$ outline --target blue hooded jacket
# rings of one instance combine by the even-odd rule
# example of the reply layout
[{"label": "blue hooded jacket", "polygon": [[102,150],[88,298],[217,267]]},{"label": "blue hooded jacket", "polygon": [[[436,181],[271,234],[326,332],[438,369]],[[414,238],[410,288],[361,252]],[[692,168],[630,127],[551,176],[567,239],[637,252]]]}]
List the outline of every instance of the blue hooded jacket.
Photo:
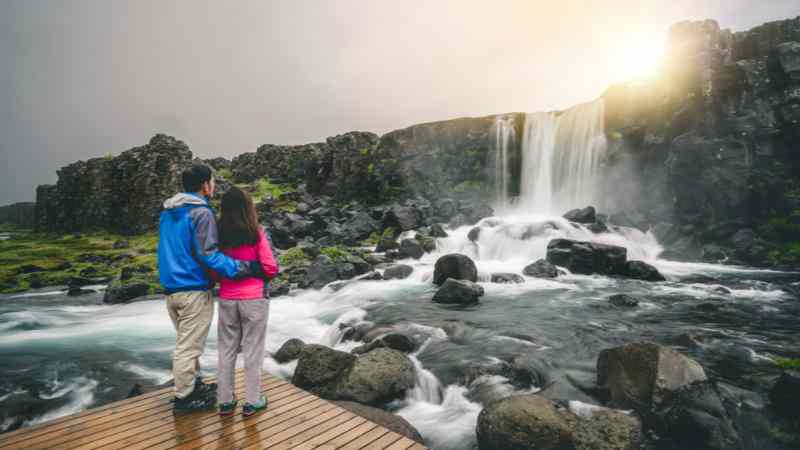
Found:
[{"label": "blue hooded jacket", "polygon": [[189,193],[180,193],[163,202],[164,209],[160,217],[158,252],[158,266],[160,282],[167,294],[184,291],[208,290],[211,286],[208,270],[213,270],[227,278],[235,278],[247,274],[249,267],[244,263],[231,258],[219,251],[217,229],[213,212],[205,199],[197,195]]}]

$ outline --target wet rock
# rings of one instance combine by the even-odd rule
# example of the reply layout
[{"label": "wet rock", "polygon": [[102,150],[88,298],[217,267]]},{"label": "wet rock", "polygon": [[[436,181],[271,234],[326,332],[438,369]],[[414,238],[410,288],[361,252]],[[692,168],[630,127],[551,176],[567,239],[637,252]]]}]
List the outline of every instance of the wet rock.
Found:
[{"label": "wet rock", "polygon": [[332,401],[336,405],[383,427],[419,443],[425,443],[419,433],[410,423],[400,416],[380,409],[354,402],[346,401]]},{"label": "wet rock", "polygon": [[616,294],[608,297],[608,302],[615,306],[620,307],[629,308],[638,306],[639,300],[632,296],[624,294]]},{"label": "wet rock", "polygon": [[630,278],[654,282],[665,281],[666,279],[656,268],[649,264],[642,261],[633,260],[626,262],[623,271],[624,275]]},{"label": "wet rock", "polygon": [[655,431],[663,440],[667,440],[677,448],[730,449],[741,448],[741,443],[719,396],[700,365],[693,360],[671,349],[650,343],[635,343],[601,351],[597,363],[597,384],[607,395],[611,406],[623,409],[633,409],[641,416],[646,427]]},{"label": "wet rock", "polygon": [[112,304],[127,303],[137,298],[146,296],[149,292],[149,284],[142,282],[136,282],[124,283],[121,279],[117,278],[107,287],[104,295],[103,302],[107,304]]},{"label": "wet rock", "polygon": [[331,258],[325,255],[319,255],[308,268],[305,279],[301,282],[301,287],[306,288],[320,289],[329,283],[330,283],[339,279],[339,269],[337,264],[335,264]]},{"label": "wet rock", "polygon": [[297,338],[292,338],[283,343],[273,357],[277,362],[282,364],[299,358],[302,351],[306,344],[301,340]]},{"label": "wet rock", "polygon": [[770,403],[775,410],[787,417],[797,417],[797,410],[800,403],[800,371],[794,370],[785,370],[770,390],[769,395]]},{"label": "wet rock", "polygon": [[420,259],[425,253],[422,247],[419,242],[415,239],[403,239],[400,244],[399,251],[401,258],[407,258]]},{"label": "wet rock", "polygon": [[572,222],[580,223],[585,224],[590,224],[596,222],[596,211],[594,207],[590,206],[582,209],[574,209],[564,214],[564,218]]},{"label": "wet rock", "polygon": [[479,240],[481,229],[480,227],[473,227],[468,233],[467,237],[470,241],[475,242]]},{"label": "wet rock", "polygon": [[292,384],[327,399],[337,399],[337,384],[345,372],[350,369],[356,359],[353,355],[316,344],[309,344],[304,346],[300,353],[298,363],[292,379]]},{"label": "wet rock", "polygon": [[71,288],[76,287],[80,287],[92,285],[97,285],[104,284],[110,280],[107,278],[92,278],[74,277],[70,277],[67,282],[67,286]]},{"label": "wet rock", "polygon": [[491,276],[491,282],[495,283],[506,284],[513,284],[524,283],[525,279],[518,274],[514,273],[501,272],[499,273],[493,273]]},{"label": "wet rock", "polygon": [[96,276],[99,272],[99,271],[96,267],[92,266],[89,266],[79,271],[79,275],[84,278]]},{"label": "wet rock", "polygon": [[779,44],[775,47],[779,63],[785,78],[791,82],[800,83],[800,42],[791,41]]},{"label": "wet rock", "polygon": [[433,283],[440,286],[449,278],[456,280],[464,280],[473,282],[477,282],[477,269],[474,262],[468,256],[461,254],[454,253],[442,256],[436,261],[434,269]]},{"label": "wet rock", "polygon": [[435,205],[437,215],[445,219],[451,218],[457,213],[458,209],[458,205],[456,201],[452,199],[448,198],[444,198],[438,200]]},{"label": "wet rock", "polygon": [[587,226],[590,231],[596,234],[604,233],[609,231],[609,229],[605,222],[599,220]]},{"label": "wet rock", "polygon": [[377,348],[387,348],[399,351],[405,353],[412,353],[416,348],[416,344],[412,338],[400,333],[390,333],[373,340],[367,344],[363,345],[352,350],[352,354],[361,354],[366,353]]},{"label": "wet rock", "polygon": [[726,250],[718,245],[714,244],[707,244],[702,247],[701,254],[701,258],[705,261],[715,262],[719,262],[724,261],[727,257]]},{"label": "wet rock", "polygon": [[413,271],[413,267],[412,266],[400,264],[401,265],[394,265],[389,267],[384,271],[383,278],[387,280],[396,279],[404,279],[411,275]]},{"label": "wet rock", "polygon": [[278,297],[288,295],[291,291],[291,282],[287,280],[278,278],[270,281],[268,289],[269,295],[270,298],[274,297]]},{"label": "wet rock", "polygon": [[432,224],[429,229],[429,236],[435,238],[441,238],[448,237],[448,235],[440,224]]},{"label": "wet rock", "polygon": [[627,258],[627,251],[624,247],[581,241],[576,241],[565,239],[555,239],[548,242],[547,253],[547,261],[555,265],[565,267],[574,273],[583,274],[618,274],[622,272]]},{"label": "wet rock", "polygon": [[70,287],[67,292],[68,297],[69,296],[79,296],[89,294],[95,292],[95,291],[88,289],[84,289],[80,287]]},{"label": "wet rock", "polygon": [[385,215],[382,228],[385,229],[391,227],[399,230],[406,231],[416,229],[421,225],[419,212],[414,207],[394,205]]},{"label": "wet rock", "polygon": [[407,356],[398,351],[384,348],[378,348],[356,358],[350,369],[344,373],[336,388],[335,399],[350,400],[369,405],[379,405],[394,400],[403,398],[406,391],[414,386],[415,376],[415,370],[412,362]]},{"label": "wet rock", "polygon": [[112,248],[115,249],[125,249],[130,248],[130,242],[127,240],[117,240],[112,244]]},{"label": "wet rock", "polygon": [[563,407],[539,395],[520,395],[506,398],[492,403],[482,410],[478,418],[476,429],[479,450],[630,450],[638,447],[641,443],[641,427],[637,419],[619,412],[605,409],[598,410],[587,418],[580,417]]},{"label": "wet rock", "polygon": [[558,276],[558,271],[555,265],[543,259],[541,259],[527,266],[523,269],[523,273],[526,275],[539,278],[554,278]]},{"label": "wet rock", "polygon": [[19,266],[16,270],[16,274],[26,274],[46,271],[46,269],[40,266],[32,264],[27,264]]},{"label": "wet rock", "polygon": [[460,280],[455,280],[449,277],[437,291],[431,301],[438,303],[451,304],[470,305],[478,303],[479,297],[484,296],[484,289],[479,285],[470,281]]},{"label": "wet rock", "polygon": [[395,250],[399,249],[399,244],[394,236],[388,235],[383,235],[379,240],[374,251],[379,252],[385,252],[391,250]]}]

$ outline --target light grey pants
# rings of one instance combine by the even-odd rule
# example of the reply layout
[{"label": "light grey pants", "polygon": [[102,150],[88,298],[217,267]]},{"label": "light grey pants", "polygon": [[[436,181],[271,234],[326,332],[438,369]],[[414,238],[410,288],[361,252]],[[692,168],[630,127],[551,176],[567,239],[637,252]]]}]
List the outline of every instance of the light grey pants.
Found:
[{"label": "light grey pants", "polygon": [[219,299],[218,307],[218,402],[227,403],[232,401],[234,396],[235,368],[237,353],[241,352],[243,356],[245,369],[245,401],[252,404],[259,402],[261,395],[261,380],[265,349],[264,345],[269,311],[269,303],[268,299],[248,300],[231,300]]}]

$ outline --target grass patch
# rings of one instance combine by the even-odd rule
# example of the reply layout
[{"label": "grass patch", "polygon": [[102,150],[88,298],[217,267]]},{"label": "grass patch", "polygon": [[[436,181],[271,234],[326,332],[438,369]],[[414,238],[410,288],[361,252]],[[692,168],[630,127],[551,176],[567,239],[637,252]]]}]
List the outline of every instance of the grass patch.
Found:
[{"label": "grass patch", "polygon": [[281,267],[287,268],[290,267],[304,264],[310,261],[307,256],[300,247],[292,247],[278,257],[278,261]]},{"label": "grass patch", "polygon": [[227,180],[232,180],[233,176],[231,169],[225,168],[216,171],[216,175]]},{"label": "grass patch", "polygon": [[786,359],[780,358],[776,360],[776,364],[783,369],[788,370],[800,370],[800,359]]},{"label": "grass patch", "polygon": [[331,247],[325,247],[320,250],[321,254],[325,255],[332,259],[335,262],[342,262],[352,255],[350,252],[344,248],[339,246],[335,246]]},{"label": "grass patch", "polygon": [[259,203],[268,196],[277,201],[283,194],[296,191],[296,190],[293,186],[286,184],[277,184],[272,182],[267,178],[261,178],[252,184],[253,189],[251,193],[254,203]]}]

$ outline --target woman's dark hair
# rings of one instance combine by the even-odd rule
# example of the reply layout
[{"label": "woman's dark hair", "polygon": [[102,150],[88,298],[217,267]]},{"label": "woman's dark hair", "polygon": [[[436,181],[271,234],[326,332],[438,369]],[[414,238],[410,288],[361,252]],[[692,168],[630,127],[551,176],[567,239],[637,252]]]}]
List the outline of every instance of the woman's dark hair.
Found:
[{"label": "woman's dark hair", "polygon": [[236,187],[231,187],[221,198],[221,217],[219,223],[219,247],[224,248],[232,248],[244,245],[253,245],[258,242],[259,234],[259,223],[251,197],[244,191]]},{"label": "woman's dark hair", "polygon": [[185,192],[199,192],[203,184],[204,183],[211,180],[212,175],[212,171],[208,166],[200,164],[195,164],[188,168],[182,172],[182,184]]}]

